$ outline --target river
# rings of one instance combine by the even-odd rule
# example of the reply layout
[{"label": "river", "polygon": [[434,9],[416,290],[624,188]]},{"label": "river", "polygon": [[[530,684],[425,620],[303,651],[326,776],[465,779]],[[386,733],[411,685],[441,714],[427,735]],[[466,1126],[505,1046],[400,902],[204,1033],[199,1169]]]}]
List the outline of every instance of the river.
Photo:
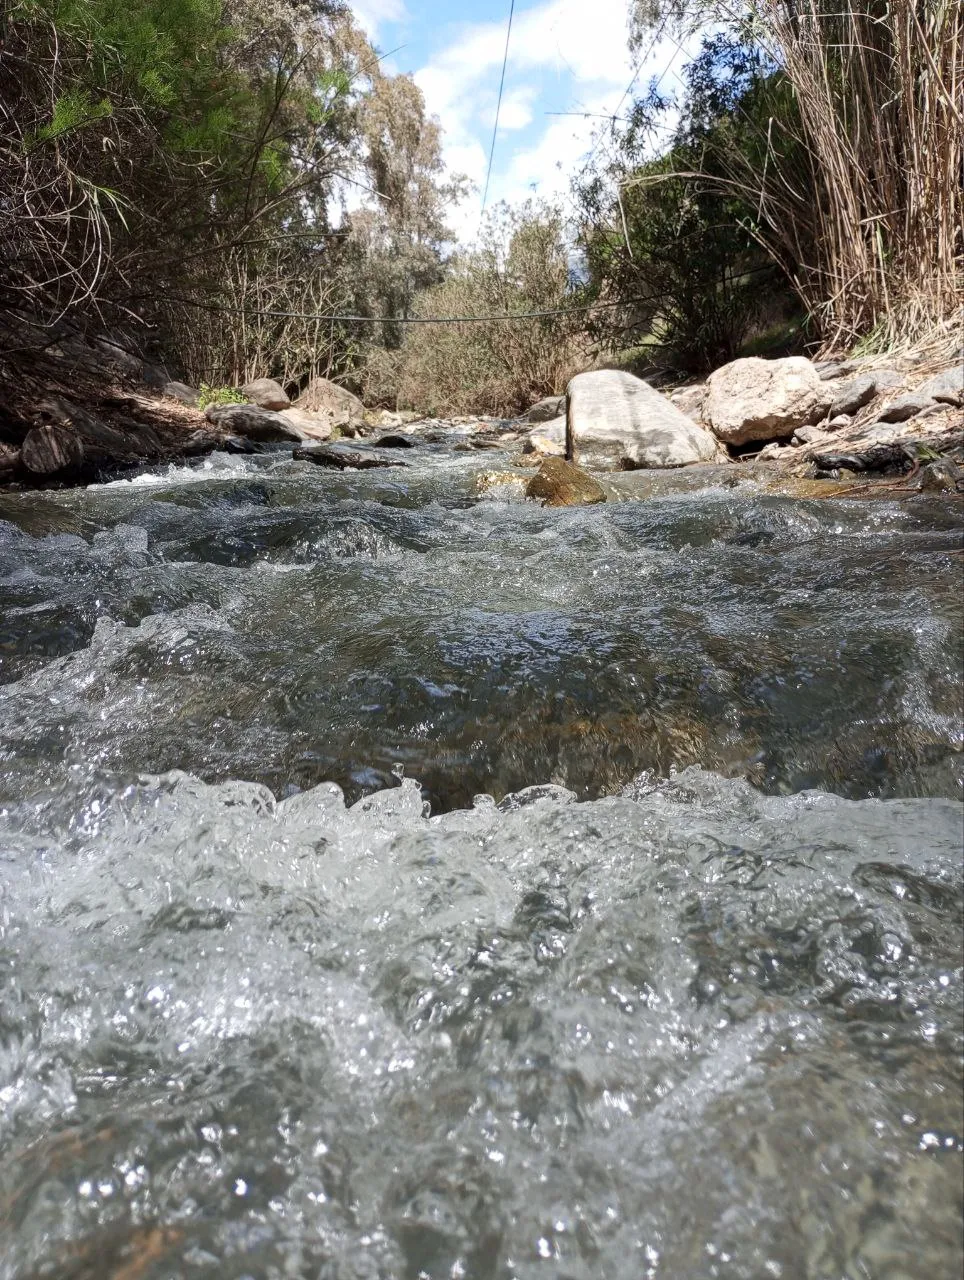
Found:
[{"label": "river", "polygon": [[512,463],[454,433],[403,453],[405,468],[338,474],[283,455],[226,456],[73,491],[0,495],[0,1280],[289,1280],[766,1280],[958,1280],[962,1265],[962,510],[951,500],[819,500],[773,494],[754,481],[661,477],[643,499],[558,511],[479,492],[478,475]]}]

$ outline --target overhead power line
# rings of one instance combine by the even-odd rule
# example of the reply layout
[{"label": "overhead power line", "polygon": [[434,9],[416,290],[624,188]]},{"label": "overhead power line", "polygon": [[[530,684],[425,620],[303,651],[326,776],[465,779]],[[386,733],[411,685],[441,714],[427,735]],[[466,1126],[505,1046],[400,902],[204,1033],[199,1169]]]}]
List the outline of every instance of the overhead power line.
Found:
[{"label": "overhead power line", "polygon": [[167,295],[164,301],[214,313],[286,319],[299,319],[337,323],[420,325],[437,325],[508,322],[564,316],[623,306],[623,302],[595,303],[563,308],[511,313],[463,316],[419,317],[390,317],[347,314],[324,314],[227,306],[200,302],[192,299]]},{"label": "overhead power line", "polygon": [[481,214],[484,215],[488,196],[501,109],[514,14],[515,0],[511,0],[506,39],[498,96],[497,105],[486,178],[483,196]]}]

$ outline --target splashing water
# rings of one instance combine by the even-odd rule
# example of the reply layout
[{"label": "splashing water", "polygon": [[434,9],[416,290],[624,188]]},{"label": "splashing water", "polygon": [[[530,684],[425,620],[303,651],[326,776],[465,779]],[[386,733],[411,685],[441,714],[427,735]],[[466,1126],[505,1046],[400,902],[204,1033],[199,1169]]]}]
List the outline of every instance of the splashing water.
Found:
[{"label": "splashing water", "polygon": [[65,494],[0,498],[0,1151],[0,1280],[303,1277],[315,1280],[637,1280],[641,1277],[957,1277],[961,1266],[962,1053],[959,519],[949,506],[804,502],[745,489],[678,492],[578,512],[475,500],[476,460],[438,447],[404,472],[335,477],[277,458]]}]

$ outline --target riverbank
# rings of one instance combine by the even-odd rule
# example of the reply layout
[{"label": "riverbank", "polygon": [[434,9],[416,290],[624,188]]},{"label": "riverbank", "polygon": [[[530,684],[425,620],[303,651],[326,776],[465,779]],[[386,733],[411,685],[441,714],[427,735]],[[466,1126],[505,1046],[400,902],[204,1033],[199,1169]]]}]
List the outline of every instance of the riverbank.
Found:
[{"label": "riverbank", "polygon": [[[119,341],[84,334],[65,326],[51,335],[38,331],[26,319],[5,317],[1,330],[5,348],[0,356],[0,485],[44,488],[86,484],[130,474],[140,467],[188,460],[220,450],[252,452],[272,441],[312,442],[339,434],[339,418],[329,410],[327,418],[310,393],[282,415],[254,404],[241,412],[214,405],[207,413],[197,406],[198,393],[173,379],[169,370],[150,362]],[[714,433],[712,391],[715,380],[726,379],[727,421],[715,462],[687,465],[683,488],[714,482],[706,467],[733,466],[735,478],[766,465],[776,486],[821,479],[875,488],[900,482],[894,494],[926,487],[956,489],[956,468],[964,465],[964,376],[960,356],[939,355],[851,360],[812,366],[826,394],[810,417],[767,409],[760,432],[760,396],[773,398],[773,387],[747,386],[741,366],[776,377],[783,365],[808,365],[802,361],[741,361],[718,372],[705,383],[687,385],[658,398],[670,412]],[[539,458],[565,453],[565,421],[564,400],[540,403],[529,420],[460,419],[453,422],[413,419],[416,415],[366,411],[355,398],[318,379],[348,402],[342,429],[354,436],[377,438],[400,428],[414,438],[429,440],[456,425],[464,428],[464,447],[520,449],[520,468],[538,467]],[[614,482],[619,491],[645,494],[657,481],[639,475],[634,480]],[[949,464],[950,485],[943,487],[926,467],[939,459]],[[842,491],[834,484],[813,486],[812,496],[832,496]]]}]

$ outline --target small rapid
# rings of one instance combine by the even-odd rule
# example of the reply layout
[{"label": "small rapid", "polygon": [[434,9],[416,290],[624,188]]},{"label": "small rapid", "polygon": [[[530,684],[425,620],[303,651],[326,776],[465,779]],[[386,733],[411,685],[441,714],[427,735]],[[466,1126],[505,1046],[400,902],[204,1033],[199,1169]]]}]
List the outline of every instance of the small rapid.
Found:
[{"label": "small rapid", "polygon": [[279,454],[211,459],[74,491],[0,495],[0,1280],[170,1280],[181,1276],[323,1280],[686,1280],[690,1277],[957,1277],[962,1263],[962,682],[961,511],[951,501],[822,501],[777,494],[751,478],[693,487],[693,473],[661,476],[601,507],[548,510],[486,491],[480,476],[513,468],[509,454],[472,451],[455,435],[406,451],[404,469],[334,474]]}]

